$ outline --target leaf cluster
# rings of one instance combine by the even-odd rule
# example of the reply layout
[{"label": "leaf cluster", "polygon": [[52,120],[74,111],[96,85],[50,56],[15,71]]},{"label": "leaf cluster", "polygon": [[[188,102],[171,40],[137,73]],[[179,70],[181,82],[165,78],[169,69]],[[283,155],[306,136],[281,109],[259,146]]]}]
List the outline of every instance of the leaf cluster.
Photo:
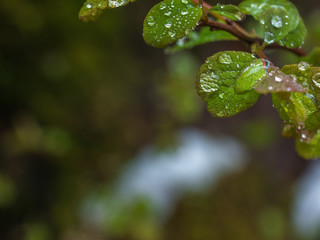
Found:
[{"label": "leaf cluster", "polygon": [[[197,93],[207,104],[208,110],[213,116],[221,118],[233,116],[255,104],[261,94],[271,94],[273,103],[284,123],[283,128],[283,136],[295,138],[297,152],[305,158],[310,159],[320,157],[320,66],[320,48],[316,48],[308,57],[301,48],[304,43],[307,34],[307,30],[297,8],[289,0],[244,0],[238,6],[218,4],[214,6],[200,0],[163,0],[151,8],[144,21],[143,28],[143,36],[146,43],[157,48],[166,48],[166,53],[173,53],[210,42],[225,40],[232,41],[239,40],[248,44],[250,52],[225,51],[217,53],[207,59],[200,69],[196,82]],[[133,0],[87,0],[81,10],[79,16],[81,20],[86,21],[96,20],[103,10],[127,5]],[[268,60],[263,51],[267,48],[283,48],[293,52],[300,56],[301,62],[291,65],[287,65],[280,69]],[[248,31],[239,26],[237,21],[244,21],[246,15],[254,18],[261,29],[262,35],[258,35],[253,31]]]}]

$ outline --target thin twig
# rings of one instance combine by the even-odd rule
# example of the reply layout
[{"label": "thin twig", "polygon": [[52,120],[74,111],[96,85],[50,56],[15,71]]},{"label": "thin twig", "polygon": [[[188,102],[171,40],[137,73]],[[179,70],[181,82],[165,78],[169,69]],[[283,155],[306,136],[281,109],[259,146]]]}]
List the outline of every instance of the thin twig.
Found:
[{"label": "thin twig", "polygon": [[[228,32],[239,39],[241,41],[245,42],[250,45],[257,43],[261,45],[264,44],[264,40],[260,38],[256,37],[252,37],[249,33],[238,24],[234,21],[223,16],[216,16],[216,14],[211,12],[209,10],[212,6],[206,2],[204,0],[202,3],[203,8],[207,10],[215,17],[218,17],[218,19],[222,20],[226,23],[222,23],[217,21],[213,21],[208,19],[204,19],[200,22],[200,26],[209,26],[211,30],[223,30]],[[287,50],[292,52],[298,56],[306,56],[307,54],[303,49],[299,48],[288,48],[284,46],[282,46],[277,43],[273,43],[273,44],[268,45],[264,48],[267,49],[275,49],[275,48]],[[197,4],[199,4],[199,0],[191,0]]]}]

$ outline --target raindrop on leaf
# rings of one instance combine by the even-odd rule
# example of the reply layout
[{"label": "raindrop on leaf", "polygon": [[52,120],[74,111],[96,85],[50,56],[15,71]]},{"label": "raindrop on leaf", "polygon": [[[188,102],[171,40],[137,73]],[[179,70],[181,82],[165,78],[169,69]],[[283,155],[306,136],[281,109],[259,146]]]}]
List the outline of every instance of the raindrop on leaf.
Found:
[{"label": "raindrop on leaf", "polygon": [[279,16],[273,16],[271,20],[272,27],[273,26],[276,28],[281,28],[283,26],[283,22],[281,17]]}]

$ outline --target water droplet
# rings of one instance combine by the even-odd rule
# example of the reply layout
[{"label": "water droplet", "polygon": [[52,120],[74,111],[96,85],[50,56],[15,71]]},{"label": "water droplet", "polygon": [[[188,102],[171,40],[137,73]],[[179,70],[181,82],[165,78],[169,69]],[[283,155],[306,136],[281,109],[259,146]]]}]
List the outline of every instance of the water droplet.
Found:
[{"label": "water droplet", "polygon": [[86,8],[90,9],[92,6],[89,2],[86,6]]},{"label": "water droplet", "polygon": [[308,137],[304,134],[302,134],[301,137],[302,139],[306,139]]},{"label": "water droplet", "polygon": [[266,43],[270,44],[274,42],[274,33],[268,32],[266,30],[265,34],[264,39]]},{"label": "water droplet", "polygon": [[152,16],[149,16],[147,19],[147,23],[149,26],[153,26],[155,24],[154,19]]},{"label": "water droplet", "polygon": [[214,79],[218,76],[214,74],[214,72],[213,71],[210,75],[207,73],[202,73],[200,76],[200,85],[201,89],[205,92],[211,92],[211,93],[216,91],[220,88],[219,87],[215,82],[214,84]]},{"label": "water droplet", "polygon": [[182,3],[187,4],[188,4],[189,1],[187,0],[182,0]]},{"label": "water droplet", "polygon": [[171,38],[173,38],[175,35],[175,33],[169,31],[168,33]]},{"label": "water droplet", "polygon": [[225,114],[221,111],[217,113],[218,118],[219,117],[223,117],[224,115]]},{"label": "water droplet", "polygon": [[317,73],[314,75],[313,75],[312,79],[313,83],[317,86],[316,87],[320,88],[320,73],[319,72]]},{"label": "water droplet", "polygon": [[232,63],[232,59],[231,59],[230,55],[226,54],[227,53],[222,53],[219,57],[219,62],[225,64],[230,64]]},{"label": "water droplet", "polygon": [[161,3],[160,6],[160,10],[162,10],[166,8],[166,4],[165,3]]},{"label": "water droplet", "polygon": [[114,0],[109,0],[109,4],[108,4],[110,8],[115,8],[120,6],[124,4],[124,1]]},{"label": "water droplet", "polygon": [[281,28],[283,26],[283,22],[281,17],[279,16],[273,16],[271,20],[272,27],[273,26],[276,28]]},{"label": "water droplet", "polygon": [[273,90],[273,86],[269,86],[268,89],[268,90],[272,91],[270,90]]},{"label": "water droplet", "polygon": [[209,69],[213,69],[213,64],[212,63],[208,63],[208,67]]},{"label": "water droplet", "polygon": [[167,28],[171,28],[172,24],[170,21],[169,23],[165,24],[166,29]]},{"label": "water droplet", "polygon": [[181,11],[182,16],[183,15],[187,15],[189,12],[186,10],[182,10],[184,11]]},{"label": "water droplet", "polygon": [[166,16],[170,16],[171,15],[171,11],[167,11],[169,12],[165,12],[165,14]]},{"label": "water droplet", "polygon": [[282,79],[280,77],[276,76],[275,79],[276,82],[282,82]]},{"label": "water droplet", "polygon": [[301,71],[305,71],[310,68],[310,66],[307,62],[303,62],[303,61],[299,63],[298,66],[299,70]]}]

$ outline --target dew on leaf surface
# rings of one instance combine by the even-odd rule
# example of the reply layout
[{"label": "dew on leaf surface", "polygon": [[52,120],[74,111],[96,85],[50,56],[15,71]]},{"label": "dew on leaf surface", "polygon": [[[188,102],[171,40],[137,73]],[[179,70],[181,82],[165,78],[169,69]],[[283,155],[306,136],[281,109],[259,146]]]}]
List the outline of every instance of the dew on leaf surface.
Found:
[{"label": "dew on leaf surface", "polygon": [[313,75],[312,79],[313,83],[317,86],[316,87],[320,88],[320,73],[315,73],[317,74]]},{"label": "dew on leaf surface", "polygon": [[167,23],[165,25],[166,28],[171,28],[172,24],[171,22]]},{"label": "dew on leaf surface", "polygon": [[160,6],[161,11],[162,10],[166,8],[166,4],[165,3],[161,3]]},{"label": "dew on leaf surface", "polygon": [[310,68],[310,65],[306,62],[300,62],[298,65],[299,70],[301,71],[305,71]]},{"label": "dew on leaf surface", "polygon": [[182,10],[184,11],[181,11],[182,16],[183,15],[187,15],[189,12],[186,10]]},{"label": "dew on leaf surface", "polygon": [[147,20],[147,22],[149,26],[153,26],[155,23],[154,18],[151,16],[149,16]]},{"label": "dew on leaf surface", "polygon": [[225,53],[224,53],[220,55],[219,58],[219,62],[225,64],[230,64],[232,63],[232,59],[231,59],[230,55],[229,55]]},{"label": "dew on leaf surface", "polygon": [[273,16],[271,20],[272,27],[273,26],[276,28],[281,28],[283,25],[283,21],[281,17],[276,15],[277,16]]},{"label": "dew on leaf surface", "polygon": [[276,82],[281,82],[282,80],[280,77],[276,76],[275,79]]}]

